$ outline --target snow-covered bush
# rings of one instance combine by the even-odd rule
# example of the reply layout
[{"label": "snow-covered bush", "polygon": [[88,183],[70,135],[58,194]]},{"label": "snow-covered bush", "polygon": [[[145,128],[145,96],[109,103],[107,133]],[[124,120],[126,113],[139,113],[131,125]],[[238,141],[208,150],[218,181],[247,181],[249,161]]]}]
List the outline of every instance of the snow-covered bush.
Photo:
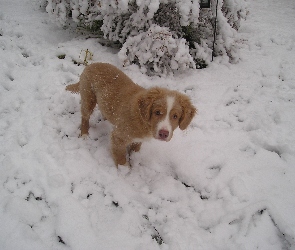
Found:
[{"label": "snow-covered bush", "polygon": [[153,24],[147,32],[143,32],[136,36],[129,37],[119,53],[119,58],[123,61],[125,66],[131,63],[137,63],[143,72],[149,75],[154,74],[165,75],[171,72],[182,72],[189,68],[194,68],[195,66],[194,61],[189,52],[189,48],[184,38],[179,39],[173,38],[172,34],[169,30],[169,28],[163,27]]},{"label": "snow-covered bush", "polygon": [[99,27],[105,39],[114,42],[120,43],[122,47],[120,57],[125,65],[135,63],[139,65],[143,71],[152,74],[160,75],[172,72],[181,72],[190,67],[202,68],[209,64],[212,53],[216,56],[223,55],[227,57],[230,62],[236,62],[239,58],[236,47],[236,35],[241,19],[245,18],[247,13],[245,0],[219,0],[217,8],[217,34],[214,52],[213,51],[213,34],[217,0],[211,0],[211,9],[200,9],[198,0],[119,0],[48,0],[46,10],[55,21],[63,26],[72,21],[88,27]]}]

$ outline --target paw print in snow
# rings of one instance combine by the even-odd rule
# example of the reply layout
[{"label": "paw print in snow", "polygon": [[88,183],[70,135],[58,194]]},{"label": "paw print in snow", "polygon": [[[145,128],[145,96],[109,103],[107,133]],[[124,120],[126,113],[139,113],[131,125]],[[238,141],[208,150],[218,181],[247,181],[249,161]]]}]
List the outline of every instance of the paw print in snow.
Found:
[{"label": "paw print in snow", "polygon": [[16,172],[15,175],[13,175],[9,176],[3,184],[4,189],[5,189],[10,193],[16,193],[16,192],[21,194],[27,196],[27,190],[29,185],[27,184],[31,183],[31,179],[27,175]]},{"label": "paw print in snow", "polygon": [[221,165],[218,165],[210,167],[206,170],[206,178],[208,179],[212,179],[216,178],[219,174],[222,168]]}]

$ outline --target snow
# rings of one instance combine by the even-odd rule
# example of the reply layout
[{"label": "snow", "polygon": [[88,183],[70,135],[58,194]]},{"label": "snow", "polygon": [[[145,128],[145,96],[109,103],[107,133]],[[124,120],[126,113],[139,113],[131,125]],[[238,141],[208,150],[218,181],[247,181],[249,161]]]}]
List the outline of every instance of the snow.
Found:
[{"label": "snow", "polygon": [[[78,139],[80,118],[80,97],[64,91],[66,85],[77,81],[84,67],[73,62],[83,62],[83,52],[87,49],[93,54],[92,61],[109,62],[121,68],[116,50],[101,46],[95,39],[88,39],[70,30],[65,30],[51,23],[47,14],[38,8],[38,1],[1,0],[0,21],[0,238],[0,250],[31,249],[248,249],[295,249],[295,168],[295,32],[293,27],[295,22],[295,4],[293,0],[277,1],[248,0],[249,14],[246,21],[242,22],[238,35],[240,60],[237,64],[230,64],[222,57],[215,58],[208,68],[200,70],[190,70],[185,74],[164,78],[145,76],[135,65],[122,68],[133,80],[144,87],[157,86],[168,87],[188,94],[198,109],[198,114],[186,131],[176,130],[172,139],[169,143],[152,140],[143,144],[140,152],[131,155],[132,169],[121,167],[117,170],[114,166],[109,150],[111,125],[103,120],[97,109],[92,116],[89,140]],[[59,55],[65,55],[64,59],[58,59]]]}]

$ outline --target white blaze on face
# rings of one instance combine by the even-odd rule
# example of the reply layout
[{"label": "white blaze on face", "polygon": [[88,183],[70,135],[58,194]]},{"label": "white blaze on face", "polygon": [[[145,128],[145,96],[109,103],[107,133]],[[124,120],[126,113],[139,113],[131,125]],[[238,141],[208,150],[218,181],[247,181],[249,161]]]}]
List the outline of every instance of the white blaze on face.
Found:
[{"label": "white blaze on face", "polygon": [[169,141],[171,139],[172,135],[172,126],[170,120],[170,116],[169,116],[174,104],[175,100],[176,99],[172,96],[167,96],[166,101],[167,107],[167,111],[166,115],[163,120],[158,123],[157,129],[157,133],[159,136],[159,132],[162,130],[169,132],[169,136],[164,140]]}]

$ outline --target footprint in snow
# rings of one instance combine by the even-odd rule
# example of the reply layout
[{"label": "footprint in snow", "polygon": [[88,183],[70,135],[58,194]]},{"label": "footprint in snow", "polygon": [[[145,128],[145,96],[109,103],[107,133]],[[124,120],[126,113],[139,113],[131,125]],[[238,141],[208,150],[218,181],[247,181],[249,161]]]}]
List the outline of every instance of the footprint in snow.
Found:
[{"label": "footprint in snow", "polygon": [[218,165],[210,167],[206,170],[206,178],[208,179],[212,179],[216,178],[219,174],[222,168],[221,165]]}]

